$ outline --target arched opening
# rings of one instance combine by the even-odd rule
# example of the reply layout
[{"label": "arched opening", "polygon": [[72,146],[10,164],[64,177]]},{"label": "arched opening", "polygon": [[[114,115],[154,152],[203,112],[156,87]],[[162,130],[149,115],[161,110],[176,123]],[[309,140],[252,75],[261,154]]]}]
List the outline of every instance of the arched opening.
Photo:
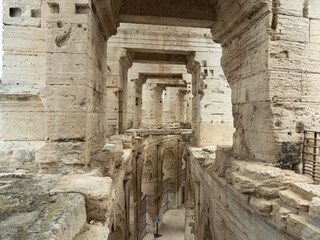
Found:
[{"label": "arched opening", "polygon": [[179,204],[178,201],[178,197],[179,188],[178,183],[179,177],[181,174],[182,169],[178,169],[178,161],[179,161],[172,151],[168,150],[164,152],[163,157],[163,163],[162,167],[163,177],[163,194],[162,192],[163,197],[162,199],[163,203],[162,205],[163,209],[163,213],[167,211],[168,209],[172,209],[177,208]]},{"label": "arched opening", "polygon": [[140,209],[141,219],[141,236],[145,236],[147,232],[148,233],[152,233],[154,231],[155,227],[154,223],[154,219],[157,214],[157,181],[155,168],[151,160],[147,159],[144,164],[142,172],[141,189]]}]

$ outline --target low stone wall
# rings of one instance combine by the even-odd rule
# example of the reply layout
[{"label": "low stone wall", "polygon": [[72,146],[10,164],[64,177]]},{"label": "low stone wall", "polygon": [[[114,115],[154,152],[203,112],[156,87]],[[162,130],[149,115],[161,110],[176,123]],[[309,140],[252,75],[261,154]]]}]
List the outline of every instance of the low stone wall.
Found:
[{"label": "low stone wall", "polygon": [[[186,153],[187,163],[187,193],[188,199],[186,204],[189,215],[194,212],[194,228],[188,228],[186,233],[187,239],[194,239],[193,237],[188,237],[189,232],[195,232],[195,239],[213,239],[243,240],[252,239],[260,240],[281,239],[320,239],[320,221],[319,208],[320,186],[312,184],[312,180],[303,175],[297,174],[292,171],[284,170],[261,163],[237,160],[233,157],[231,148],[206,149],[194,148],[189,146]],[[193,220],[188,216],[186,225]]]}]

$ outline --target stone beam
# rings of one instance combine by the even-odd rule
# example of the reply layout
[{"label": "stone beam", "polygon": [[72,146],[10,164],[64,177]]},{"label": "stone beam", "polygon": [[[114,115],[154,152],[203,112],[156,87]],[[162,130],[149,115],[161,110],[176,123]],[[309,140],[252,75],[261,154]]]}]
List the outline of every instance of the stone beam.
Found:
[{"label": "stone beam", "polygon": [[124,23],[133,23],[142,24],[163,25],[177,26],[188,27],[207,28],[211,28],[214,24],[214,21],[202,20],[192,19],[178,18],[174,18],[147,16],[131,15],[127,15],[121,14],[120,17],[120,21]]},{"label": "stone beam", "polygon": [[120,13],[120,17],[122,22],[128,22],[150,24],[182,26],[203,27],[211,27],[215,19],[215,15],[214,6],[210,0],[193,1],[191,0],[162,1],[152,0],[148,1],[147,5],[144,0],[138,0],[132,1],[128,0],[124,0]]},{"label": "stone beam", "polygon": [[142,52],[132,52],[133,61],[139,63],[157,63],[162,64],[160,63],[167,64],[180,64],[185,65],[187,62],[186,56],[181,54],[172,54],[162,53]]}]

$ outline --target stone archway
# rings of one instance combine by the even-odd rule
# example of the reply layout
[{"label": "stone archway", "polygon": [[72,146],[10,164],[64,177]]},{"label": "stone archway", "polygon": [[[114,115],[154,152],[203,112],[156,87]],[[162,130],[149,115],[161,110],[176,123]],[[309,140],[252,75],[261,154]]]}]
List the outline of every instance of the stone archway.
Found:
[{"label": "stone archway", "polygon": [[[178,169],[178,160],[176,156],[173,152],[172,150],[166,150],[163,155],[162,171],[163,175],[163,192],[164,190],[163,197],[165,193],[165,191],[168,191],[168,200],[167,198],[168,204],[168,209],[178,208],[178,199],[177,201],[179,188],[178,185],[178,178],[180,174],[181,176],[181,169]],[[163,206],[167,204],[165,202]]]},{"label": "stone archway", "polygon": [[[144,163],[141,178],[141,193],[140,205],[141,203],[140,212],[141,218],[146,218],[141,220],[142,225],[143,223],[142,230],[146,227],[146,232],[152,232],[154,229],[154,218],[157,214],[157,181],[155,168],[151,160],[146,160]],[[145,220],[146,225],[145,227],[144,222]]]}]

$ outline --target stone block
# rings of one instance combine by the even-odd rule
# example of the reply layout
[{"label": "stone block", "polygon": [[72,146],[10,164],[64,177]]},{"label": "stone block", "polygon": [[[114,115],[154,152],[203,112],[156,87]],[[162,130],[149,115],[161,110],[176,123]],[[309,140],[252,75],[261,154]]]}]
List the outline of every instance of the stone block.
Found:
[{"label": "stone block", "polygon": [[249,203],[257,213],[263,216],[270,216],[270,214],[272,211],[272,206],[271,202],[266,200],[267,199],[262,199],[251,197]]},{"label": "stone block", "polygon": [[51,112],[68,111],[79,111],[79,112],[87,110],[86,106],[88,102],[87,97],[87,85],[49,85],[42,94],[45,96],[46,109]]},{"label": "stone block", "polygon": [[109,228],[107,225],[103,225],[98,223],[96,224],[86,224],[85,230],[86,228],[86,230],[78,234],[74,239],[75,240],[86,240],[91,239],[100,240],[104,240],[108,239],[109,232]]},{"label": "stone block", "polygon": [[320,19],[311,19],[310,22],[310,42],[316,43],[320,43]]},{"label": "stone block", "polygon": [[277,18],[276,19],[276,23],[277,23],[275,35],[276,40],[281,40],[297,42],[309,42],[309,19],[301,17],[291,16],[279,14],[273,17]]},{"label": "stone block", "polygon": [[39,97],[35,95],[21,94],[15,94],[11,95],[2,95],[3,99],[1,101],[2,108],[1,109],[1,117],[0,121],[2,126],[2,130],[0,136],[3,140],[15,141],[13,140],[34,140],[43,141],[45,134],[44,107]]},{"label": "stone block", "polygon": [[308,212],[309,208],[309,203],[311,202],[303,198],[297,194],[290,190],[285,190],[279,192],[280,199],[285,203],[295,208],[299,209],[304,212]]},{"label": "stone block", "polygon": [[297,0],[293,1],[289,0],[276,0],[275,3],[276,6],[275,13],[280,14],[282,14],[292,16],[297,16],[302,17],[303,15],[304,5],[305,1],[303,0]]},{"label": "stone block", "polygon": [[65,195],[63,194],[57,196],[55,201],[53,200],[44,210],[41,214],[39,219],[32,224],[30,228],[26,232],[26,239],[59,239],[64,240],[73,239],[78,232],[82,229],[86,222],[86,213],[85,206],[86,202],[83,196],[75,193]]},{"label": "stone block", "polygon": [[46,46],[47,51],[54,53],[72,53],[85,54],[89,54],[89,40],[88,27],[87,21],[78,21],[78,23],[66,23],[60,20],[53,22],[47,22],[47,27],[50,29],[46,35],[46,42],[49,42]]},{"label": "stone block", "polygon": [[33,55],[29,55],[25,53],[19,55],[13,54],[9,52],[5,52],[3,56],[4,67],[3,68],[3,84],[28,85],[38,85],[43,86],[45,83],[45,66],[46,62],[44,53],[37,56]]},{"label": "stone block", "polygon": [[307,2],[306,0],[304,11],[304,16],[313,19],[320,19],[320,3],[318,1],[314,0],[308,0]]},{"label": "stone block", "polygon": [[316,240],[320,238],[320,231],[319,224],[315,223],[313,224],[307,220],[304,216],[295,214],[290,214],[288,215],[287,226],[287,231],[288,233],[301,239],[309,239]]},{"label": "stone block", "polygon": [[27,2],[22,2],[18,0],[12,0],[10,1],[4,1],[3,10],[3,20],[6,26],[7,25],[15,25],[28,27],[32,26],[33,27],[40,27],[41,23],[41,16],[37,15],[38,16],[32,15],[32,11],[37,10],[37,11],[41,11],[41,1],[37,0],[35,0]]},{"label": "stone block", "polygon": [[88,176],[78,175],[71,176],[64,176],[50,192],[51,193],[68,193],[66,192],[80,193],[84,195],[86,199],[87,218],[96,220],[105,221],[111,211],[110,211],[109,207],[111,199],[111,186],[112,182],[111,178],[105,178]]},{"label": "stone block", "polygon": [[64,142],[56,143],[47,143],[36,152],[35,156],[35,160],[37,164],[44,167],[49,164],[56,164],[63,163],[68,165],[77,164],[87,164],[89,160],[87,153],[87,148],[86,143],[82,142]]},{"label": "stone block", "polygon": [[291,190],[303,196],[310,201],[315,197],[320,197],[320,185],[316,185],[311,183],[295,182],[291,183]]},{"label": "stone block", "polygon": [[66,112],[46,112],[46,139],[53,141],[84,141],[86,137],[87,116],[86,112],[71,112],[64,111]]},{"label": "stone block", "polygon": [[124,149],[129,148],[133,148],[133,142],[132,135],[115,135],[110,137],[110,141],[121,140],[122,142],[123,147]]},{"label": "stone block", "polygon": [[284,207],[280,207],[275,216],[275,219],[276,223],[280,229],[286,230],[287,225],[287,221],[289,214],[290,214],[293,212],[289,209]]},{"label": "stone block", "polygon": [[17,52],[21,53],[22,52],[32,53],[34,55],[45,52],[45,28],[20,27],[16,26],[15,27],[9,26],[3,26],[3,51]]}]

